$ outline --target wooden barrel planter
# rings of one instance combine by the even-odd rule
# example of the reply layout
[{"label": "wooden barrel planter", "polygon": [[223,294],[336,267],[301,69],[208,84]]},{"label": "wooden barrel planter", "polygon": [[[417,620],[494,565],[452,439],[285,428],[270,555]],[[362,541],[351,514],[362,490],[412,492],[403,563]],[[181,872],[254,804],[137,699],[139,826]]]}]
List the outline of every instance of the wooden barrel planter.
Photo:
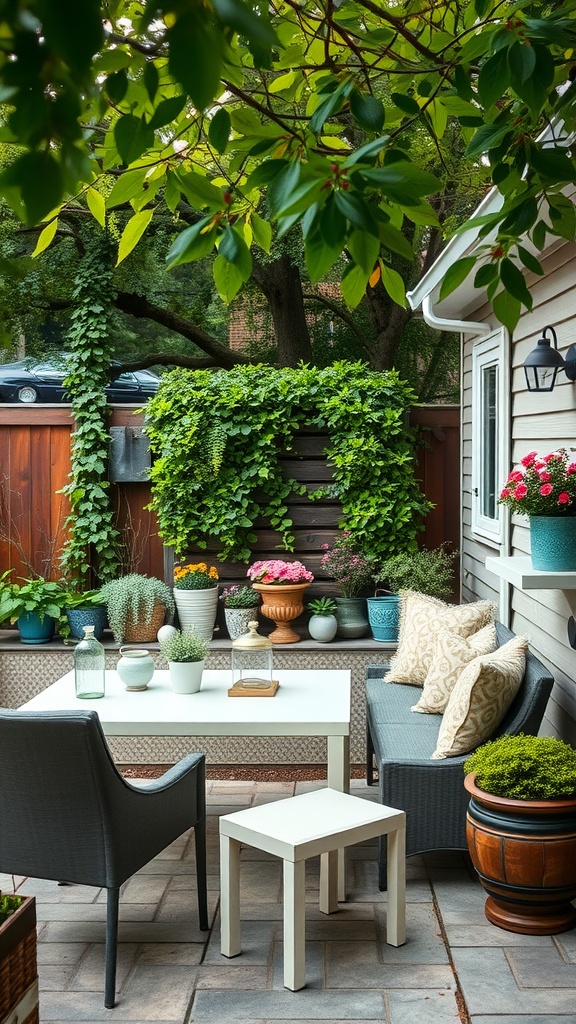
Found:
[{"label": "wooden barrel planter", "polygon": [[0,1024],[9,1021],[16,1021],[20,1024],[38,1024],[39,1018],[35,896],[24,897],[22,905],[0,926]]},{"label": "wooden barrel planter", "polygon": [[576,925],[576,910],[570,903],[576,896],[576,799],[530,801],[494,796],[477,787],[473,773],[465,777],[464,784],[471,798],[467,814],[466,829],[469,851],[481,884],[488,894],[485,909],[487,920],[503,929],[518,933],[534,935],[552,935],[571,929]]}]

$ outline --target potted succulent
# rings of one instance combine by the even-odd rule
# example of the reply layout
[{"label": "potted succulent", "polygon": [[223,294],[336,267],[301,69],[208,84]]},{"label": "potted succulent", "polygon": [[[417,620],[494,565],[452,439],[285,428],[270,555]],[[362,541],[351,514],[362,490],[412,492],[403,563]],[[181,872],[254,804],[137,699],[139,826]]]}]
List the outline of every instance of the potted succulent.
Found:
[{"label": "potted succulent", "polygon": [[337,608],[335,600],[327,597],[320,597],[309,602],[308,609],[313,613],[310,618],[308,626],[310,636],[314,639],[320,642],[329,642],[334,639],[337,631],[337,621],[335,613]]},{"label": "potted succulent", "polygon": [[246,572],[252,583],[253,588],[262,595],[262,613],[274,621],[276,628],[269,637],[272,643],[284,644],[299,642],[301,638],[288,623],[303,613],[303,593],[314,579],[313,574],[299,561],[290,562],[278,559],[256,561]]},{"label": "potted succulent", "polygon": [[164,582],[155,577],[149,577],[135,573],[113,580],[108,581],[101,587],[101,594],[106,606],[109,624],[117,644],[125,642],[138,643],[146,643],[156,640],[158,630],[163,623],[167,611],[170,615],[174,610],[174,603],[171,590]]},{"label": "potted succulent", "polygon": [[470,797],[467,819],[467,837],[470,854],[481,883],[488,894],[485,910],[487,919],[503,929],[524,934],[547,935],[570,929],[576,924],[576,909],[571,902],[576,896],[576,750],[559,739],[518,734],[503,736],[480,746],[464,763],[465,785]]},{"label": "potted succulent", "polygon": [[29,579],[22,578],[22,583],[8,581],[12,570],[8,570],[0,576],[0,623],[8,619],[12,623],[16,623],[23,643],[38,644],[51,640],[65,600],[65,593],[60,584],[48,581],[41,577]]},{"label": "potted succulent", "polygon": [[70,590],[66,592],[64,608],[66,624],[60,624],[60,632],[62,636],[71,636],[79,639],[83,638],[83,627],[87,625],[93,625],[95,639],[100,640],[107,623],[106,605],[100,589],[77,591]]},{"label": "potted succulent", "polygon": [[433,549],[422,548],[414,551],[400,553],[380,563],[374,577],[377,581],[386,581],[386,588],[376,588],[374,596],[367,599],[370,624],[374,639],[385,642],[395,642],[398,638],[400,607],[399,590],[411,590],[444,600],[451,595],[455,577],[454,562],[458,552],[449,553],[443,544]]},{"label": "potted succulent", "polygon": [[200,690],[204,663],[209,648],[210,640],[199,635],[192,629],[177,631],[160,642],[161,653],[168,662],[172,686],[175,692],[183,694],[195,693]]},{"label": "potted succulent", "polygon": [[[37,1019],[37,991],[32,988],[38,977],[36,943],[36,905],[34,896],[22,896],[14,894],[4,894],[0,892],[0,1020]],[[21,1018],[17,1008],[26,994],[28,1003],[25,1014]],[[34,999],[35,1005],[30,1004],[31,995]]]},{"label": "potted succulent", "polygon": [[366,600],[362,593],[368,587],[373,585],[374,573],[374,561],[363,553],[349,531],[345,531],[335,537],[333,545],[323,544],[324,553],[321,560],[321,567],[329,577],[335,580],[341,592],[341,596],[336,598],[337,636],[350,639],[364,637],[369,631]]},{"label": "potted succulent", "polygon": [[255,619],[256,615],[255,609],[260,605],[260,594],[250,586],[244,585],[233,585],[223,590],[221,597],[224,607],[225,622],[230,638],[234,640],[249,632],[249,623]]},{"label": "potted succulent", "polygon": [[218,604],[218,570],[204,562],[179,564],[174,567],[174,598],[181,629],[195,628],[196,634],[208,640],[212,639]]}]

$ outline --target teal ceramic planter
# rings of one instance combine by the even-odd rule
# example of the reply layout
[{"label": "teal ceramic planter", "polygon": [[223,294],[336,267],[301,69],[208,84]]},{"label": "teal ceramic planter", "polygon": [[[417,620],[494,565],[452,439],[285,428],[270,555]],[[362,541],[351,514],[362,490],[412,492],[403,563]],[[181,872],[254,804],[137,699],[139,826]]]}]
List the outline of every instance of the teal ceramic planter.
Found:
[{"label": "teal ceramic planter", "polygon": [[553,572],[570,571],[576,571],[576,517],[534,516],[530,516],[530,525],[531,555],[533,568],[537,570]]},{"label": "teal ceramic planter", "polygon": [[55,620],[46,614],[41,622],[39,615],[33,612],[27,612],[18,618],[16,623],[20,633],[21,642],[29,644],[39,644],[47,642],[51,640],[54,634],[55,628]]},{"label": "teal ceramic planter", "polygon": [[367,599],[369,621],[374,639],[381,642],[394,642],[398,641],[400,609],[400,596],[396,595],[378,596]]}]

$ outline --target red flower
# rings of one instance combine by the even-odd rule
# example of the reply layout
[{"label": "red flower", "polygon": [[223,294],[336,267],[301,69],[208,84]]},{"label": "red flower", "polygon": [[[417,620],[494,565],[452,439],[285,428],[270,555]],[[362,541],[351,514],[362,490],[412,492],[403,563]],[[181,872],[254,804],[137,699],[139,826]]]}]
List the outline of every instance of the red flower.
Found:
[{"label": "red flower", "polygon": [[508,488],[504,488],[500,493],[500,497],[501,499],[509,497],[513,492],[509,489]]},{"label": "red flower", "polygon": [[507,482],[521,482],[524,478],[524,474],[519,470],[513,470],[510,474]]},{"label": "red flower", "polygon": [[550,473],[546,471],[543,470],[539,472],[539,477],[543,484],[544,483],[551,481],[552,478]]},{"label": "red flower", "polygon": [[531,466],[535,459],[537,452],[533,451],[524,456],[520,461],[523,466],[527,467]]},{"label": "red flower", "polygon": [[545,483],[540,489],[540,494],[543,496],[547,496],[551,494],[553,490],[552,484],[548,483]]},{"label": "red flower", "polygon": [[567,464],[566,469],[566,474],[568,475],[572,475],[576,473],[576,462],[572,462]]},{"label": "red flower", "polygon": [[527,486],[523,483],[519,483],[514,490],[513,495],[515,499],[520,500],[526,496],[528,490]]},{"label": "red flower", "polygon": [[558,504],[571,504],[571,500],[570,495],[566,492],[561,492],[558,496]]}]

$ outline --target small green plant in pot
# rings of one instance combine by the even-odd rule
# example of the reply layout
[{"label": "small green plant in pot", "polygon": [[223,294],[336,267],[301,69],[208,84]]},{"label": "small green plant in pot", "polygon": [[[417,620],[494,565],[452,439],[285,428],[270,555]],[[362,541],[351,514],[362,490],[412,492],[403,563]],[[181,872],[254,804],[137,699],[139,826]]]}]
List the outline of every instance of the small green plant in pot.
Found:
[{"label": "small green plant in pot", "polygon": [[576,925],[576,909],[571,902],[576,896],[576,750],[559,739],[518,734],[514,736],[506,735],[482,745],[464,762],[465,786],[470,796],[467,818],[467,837],[470,854],[481,883],[488,894],[485,910],[487,920],[504,929],[525,934],[546,935],[566,931]]},{"label": "small green plant in pot", "polygon": [[23,897],[13,894],[3,894],[0,890],[0,925],[4,923],[21,905],[23,901]]},{"label": "small green plant in pot", "polygon": [[23,578],[21,583],[9,581],[11,569],[0,576],[0,622],[7,620],[18,625],[22,642],[32,644],[42,643],[51,639],[54,633],[56,623],[64,606],[65,594],[60,584],[46,580],[42,577],[27,579]]},{"label": "small green plant in pot", "polygon": [[171,590],[164,582],[154,577],[148,577],[138,574],[130,574],[124,577],[106,582],[101,589],[101,594],[106,604],[108,619],[116,643],[146,643],[156,640],[158,631],[164,621],[166,613],[172,614],[174,610],[174,602]]},{"label": "small green plant in pot", "polygon": [[455,576],[454,563],[457,553],[449,553],[442,544],[439,548],[429,549],[424,548],[409,552],[400,553],[386,560],[379,565],[374,576],[376,583],[385,581],[386,587],[376,587],[374,596],[368,599],[369,618],[374,639],[384,642],[395,642],[398,638],[400,619],[400,590],[410,590],[445,600],[451,595]]},{"label": "small green plant in pot", "polygon": [[313,613],[308,623],[308,627],[311,638],[321,642],[329,642],[335,637],[337,630],[336,608],[337,609],[336,601],[327,597],[321,597],[311,600],[308,604],[308,609]]},{"label": "small green plant in pot", "polygon": [[100,641],[107,622],[107,616],[105,600],[100,589],[93,589],[84,591],[70,590],[66,592],[64,610],[66,619],[61,618],[59,629],[61,636],[65,638],[71,636],[78,639],[83,639],[83,626],[94,625],[94,637]]},{"label": "small green plant in pot", "polygon": [[199,692],[205,659],[209,649],[210,641],[204,637],[200,636],[192,629],[177,631],[160,642],[161,653],[168,662],[172,687],[176,693],[192,693]]},{"label": "small green plant in pot", "polygon": [[260,605],[261,601],[260,594],[251,587],[245,584],[233,585],[223,590],[221,597],[224,607],[224,613],[226,625],[230,638],[234,640],[249,632],[249,622],[256,618],[256,610]]}]

